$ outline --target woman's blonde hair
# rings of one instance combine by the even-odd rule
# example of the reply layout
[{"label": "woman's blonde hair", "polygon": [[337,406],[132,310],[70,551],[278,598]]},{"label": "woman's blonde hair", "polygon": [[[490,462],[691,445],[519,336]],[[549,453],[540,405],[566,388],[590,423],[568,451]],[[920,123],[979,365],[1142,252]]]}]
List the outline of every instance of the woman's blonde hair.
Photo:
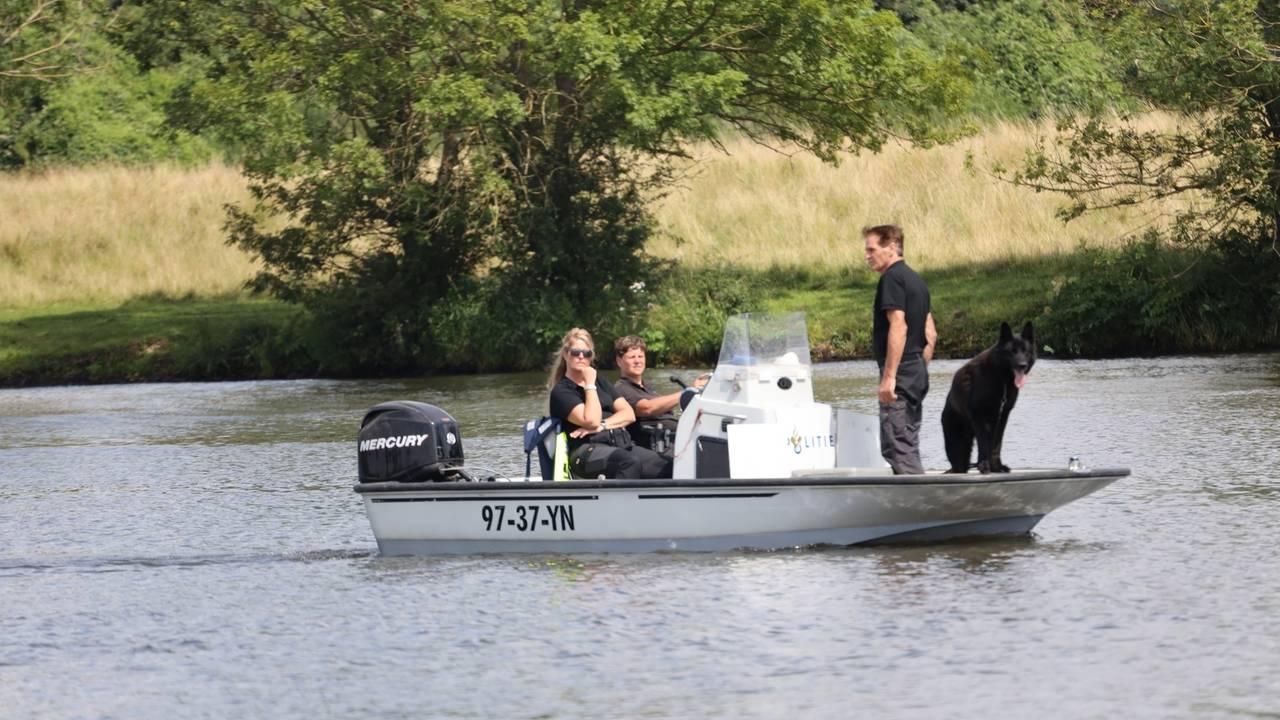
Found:
[{"label": "woman's blonde hair", "polygon": [[567,364],[565,357],[565,352],[573,342],[579,340],[585,343],[594,352],[594,344],[591,334],[585,329],[576,327],[569,330],[564,336],[560,347],[552,359],[550,376],[548,382],[548,389],[553,387],[566,376]]}]

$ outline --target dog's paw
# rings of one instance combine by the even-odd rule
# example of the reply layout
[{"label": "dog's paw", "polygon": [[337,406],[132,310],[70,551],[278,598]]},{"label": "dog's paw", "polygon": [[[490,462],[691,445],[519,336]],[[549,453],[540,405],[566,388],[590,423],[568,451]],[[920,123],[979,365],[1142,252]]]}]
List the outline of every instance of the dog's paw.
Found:
[{"label": "dog's paw", "polygon": [[977,469],[980,474],[989,474],[991,470],[989,463],[986,461],[981,461],[976,465]]},{"label": "dog's paw", "polygon": [[1006,465],[1002,464],[997,464],[994,468],[994,472],[1003,473],[1007,473],[1011,472],[1011,468]]}]

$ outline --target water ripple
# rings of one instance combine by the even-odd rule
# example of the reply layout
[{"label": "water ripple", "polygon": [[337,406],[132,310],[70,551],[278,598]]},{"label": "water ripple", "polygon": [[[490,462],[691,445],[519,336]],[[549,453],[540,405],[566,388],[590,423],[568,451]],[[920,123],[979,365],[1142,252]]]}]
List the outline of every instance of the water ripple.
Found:
[{"label": "water ripple", "polygon": [[[115,386],[0,390],[0,657],[0,716],[7,718],[600,718],[1071,717],[1275,717],[1280,681],[1271,669],[1280,653],[1280,560],[1271,549],[1280,533],[1280,355],[1250,356],[1039,362],[1011,420],[1005,455],[1016,465],[1061,466],[1074,454],[1093,464],[1130,465],[1133,476],[1047,517],[1030,538],[952,544],[699,554],[386,558],[378,555],[353,482],[355,425],[368,406],[397,397],[436,402],[460,419],[469,463],[508,473],[523,470],[518,423],[541,412],[541,374],[393,380]],[[816,367],[820,400],[874,412],[875,366],[854,361]],[[936,418],[957,360],[933,364],[922,447],[927,466],[946,462]]]}]

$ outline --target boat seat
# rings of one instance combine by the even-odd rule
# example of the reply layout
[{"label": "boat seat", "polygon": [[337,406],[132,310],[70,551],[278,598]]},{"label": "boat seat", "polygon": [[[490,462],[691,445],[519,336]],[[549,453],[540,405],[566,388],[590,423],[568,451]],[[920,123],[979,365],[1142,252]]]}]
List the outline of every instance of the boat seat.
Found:
[{"label": "boat seat", "polygon": [[570,479],[567,434],[561,428],[561,422],[557,417],[545,416],[540,418],[529,420],[524,427],[524,447],[526,454],[526,477],[531,477],[533,455],[537,453],[542,480],[560,481]]}]

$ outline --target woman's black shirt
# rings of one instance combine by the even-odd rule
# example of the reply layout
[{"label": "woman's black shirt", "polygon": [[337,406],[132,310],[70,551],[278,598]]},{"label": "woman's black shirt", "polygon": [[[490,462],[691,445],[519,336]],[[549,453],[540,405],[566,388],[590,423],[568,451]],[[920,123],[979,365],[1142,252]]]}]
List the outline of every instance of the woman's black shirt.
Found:
[{"label": "woman's black shirt", "polygon": [[[549,409],[551,415],[560,419],[563,424],[563,430],[570,433],[580,427],[569,420],[569,415],[577,405],[585,403],[586,391],[566,376],[556,383],[550,391]],[[617,398],[612,384],[598,375],[596,384],[598,397],[602,410],[602,421],[614,414],[613,406]],[[593,432],[596,428],[587,428]]]}]

